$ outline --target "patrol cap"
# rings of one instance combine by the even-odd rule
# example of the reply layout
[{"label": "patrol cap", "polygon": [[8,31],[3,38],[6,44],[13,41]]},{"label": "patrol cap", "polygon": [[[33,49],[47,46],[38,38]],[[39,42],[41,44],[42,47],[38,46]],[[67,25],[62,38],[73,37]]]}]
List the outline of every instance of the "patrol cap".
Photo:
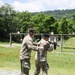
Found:
[{"label": "patrol cap", "polygon": [[33,34],[37,32],[32,28],[31,27],[28,31],[28,33],[33,33]]},{"label": "patrol cap", "polygon": [[45,37],[49,38],[49,34],[48,33],[44,33],[43,36],[44,37]]}]

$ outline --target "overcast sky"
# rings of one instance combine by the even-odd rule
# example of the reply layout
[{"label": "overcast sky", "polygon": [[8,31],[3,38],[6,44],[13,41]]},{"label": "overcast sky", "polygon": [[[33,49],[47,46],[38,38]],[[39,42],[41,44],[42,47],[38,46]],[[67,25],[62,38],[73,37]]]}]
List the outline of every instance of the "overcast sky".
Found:
[{"label": "overcast sky", "polygon": [[7,3],[13,5],[13,6],[16,11],[21,11],[19,12],[23,11],[36,12],[38,12],[50,10],[51,12],[51,10],[55,10],[60,9],[60,10],[65,9],[63,10],[68,9],[75,9],[75,0],[0,0],[0,6],[4,4],[5,3]]}]

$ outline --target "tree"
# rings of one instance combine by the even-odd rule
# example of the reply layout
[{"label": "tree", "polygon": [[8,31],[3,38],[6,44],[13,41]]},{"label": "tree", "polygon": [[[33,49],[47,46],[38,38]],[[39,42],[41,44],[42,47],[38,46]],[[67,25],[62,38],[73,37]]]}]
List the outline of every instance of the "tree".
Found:
[{"label": "tree", "polygon": [[46,16],[44,13],[39,13],[37,14],[33,16],[32,15],[31,22],[35,23],[34,24],[34,28],[35,28],[37,33],[43,33],[45,28],[44,29],[44,25],[43,27],[44,20]]},{"label": "tree", "polygon": [[16,31],[17,27],[17,23],[16,14],[15,10],[13,10],[12,6],[11,6],[8,4],[4,4],[4,5],[0,7],[0,30],[1,40],[7,38],[5,39],[9,38],[9,33],[14,32]]},{"label": "tree", "polygon": [[45,32],[50,33],[52,32],[57,33],[57,29],[58,25],[57,20],[52,16],[47,16],[44,21],[44,25],[43,25],[45,29]]},{"label": "tree", "polygon": [[54,31],[58,30],[55,28],[56,24],[57,23],[54,23],[58,21],[52,16],[47,15],[43,13],[40,13],[36,15],[31,18],[31,21],[34,22],[35,26],[35,30],[36,29],[38,33],[50,33],[52,31],[56,32]]},{"label": "tree", "polygon": [[62,34],[68,34],[68,21],[65,16],[63,17],[62,18],[59,24],[59,33]]},{"label": "tree", "polygon": [[23,12],[18,13],[18,15],[20,26],[19,26],[20,28],[20,32],[25,33],[27,32],[28,28],[34,27],[32,26],[34,25],[30,20],[30,19],[32,15],[32,14],[27,11]]},{"label": "tree", "polygon": [[68,30],[69,28],[69,33],[71,33],[75,32],[75,13],[72,14],[72,18],[73,19],[69,20],[69,27]]}]

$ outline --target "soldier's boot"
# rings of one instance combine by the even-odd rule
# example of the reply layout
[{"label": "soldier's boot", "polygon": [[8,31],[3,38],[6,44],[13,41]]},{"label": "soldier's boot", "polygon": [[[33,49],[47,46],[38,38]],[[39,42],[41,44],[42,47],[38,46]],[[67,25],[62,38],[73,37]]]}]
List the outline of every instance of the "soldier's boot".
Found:
[{"label": "soldier's boot", "polygon": [[40,70],[36,71],[35,70],[34,75],[39,75],[40,71],[38,71]]},{"label": "soldier's boot", "polygon": [[39,75],[39,73],[37,74],[38,73],[34,73],[34,75]]},{"label": "soldier's boot", "polygon": [[48,64],[45,65],[47,66],[42,69],[42,75],[48,75],[47,70],[49,69]]},{"label": "soldier's boot", "polygon": [[29,75],[29,69],[26,69],[21,71],[21,75]]},{"label": "soldier's boot", "polygon": [[48,75],[47,72],[48,71],[43,71],[42,75]]}]

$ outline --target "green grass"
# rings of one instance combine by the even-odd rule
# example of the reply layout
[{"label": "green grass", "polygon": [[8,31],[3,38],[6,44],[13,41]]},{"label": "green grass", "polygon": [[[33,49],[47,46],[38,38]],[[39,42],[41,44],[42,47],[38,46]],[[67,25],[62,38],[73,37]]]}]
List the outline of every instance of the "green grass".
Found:
[{"label": "green grass", "polygon": [[[75,75],[75,54],[68,54],[60,53],[56,53],[56,51],[54,51],[50,53],[48,52],[47,58],[48,57],[47,59],[50,67],[48,71],[49,75]],[[34,72],[35,68],[34,64],[34,60],[35,52],[32,53],[31,64],[32,64],[31,67],[31,71],[29,72]],[[41,73],[41,75],[42,75],[42,74]]]},{"label": "green grass", "polygon": [[[52,52],[48,52],[47,58],[49,65],[50,66],[48,71],[48,75],[75,75],[75,49],[72,49],[71,50],[72,46],[74,48],[75,46],[74,47],[75,43],[74,45],[75,41],[74,42],[75,38],[73,38],[68,40],[64,42],[63,43],[63,47],[67,47],[71,48],[69,49],[63,48],[63,52],[61,54],[60,51],[60,47],[57,47],[57,50],[55,50]],[[0,45],[0,69],[3,70],[1,69],[6,70],[20,70],[20,61],[19,57],[20,47],[19,46],[15,47],[10,47],[12,48],[8,47],[1,47]],[[31,57],[31,66],[30,73],[34,73],[35,67],[35,63],[34,65],[35,61],[34,63],[35,52],[33,51],[32,50]],[[39,74],[42,75],[42,72]]]},{"label": "green grass", "polygon": [[[48,56],[48,58],[49,59],[48,61],[50,66],[50,70],[49,73],[54,73],[54,75],[63,75],[64,74],[64,75],[74,75],[75,74],[74,69],[75,69],[75,55],[74,54],[53,53],[54,54],[50,53],[50,55]],[[50,71],[51,71],[51,72]],[[53,72],[54,71],[54,72]],[[70,73],[71,73],[71,74]],[[73,74],[72,74],[73,73]]]},{"label": "green grass", "polygon": [[0,44],[9,44],[9,42],[0,42]]},{"label": "green grass", "polygon": [[19,54],[20,47],[12,47],[14,48],[6,47],[0,47],[0,69],[19,69],[20,67]]},{"label": "green grass", "polygon": [[62,48],[63,52],[70,52],[75,53],[75,37],[71,38],[66,41],[63,41],[63,45]]}]

